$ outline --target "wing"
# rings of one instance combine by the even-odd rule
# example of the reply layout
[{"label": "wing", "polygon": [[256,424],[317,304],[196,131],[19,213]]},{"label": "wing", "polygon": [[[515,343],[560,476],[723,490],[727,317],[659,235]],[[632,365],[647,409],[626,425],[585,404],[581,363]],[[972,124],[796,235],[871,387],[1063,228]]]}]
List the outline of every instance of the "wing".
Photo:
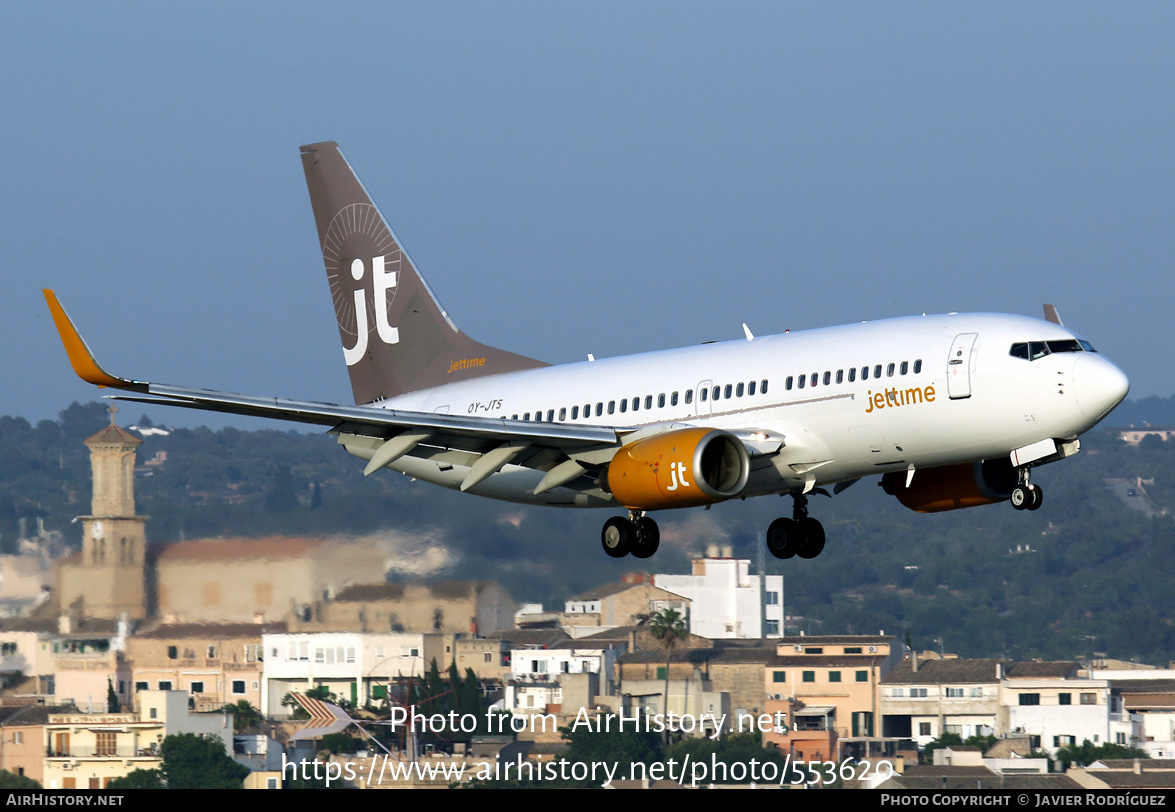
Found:
[{"label": "wing", "polygon": [[369,438],[359,455],[370,458],[365,473],[369,474],[407,454],[448,452],[472,469],[461,490],[474,486],[510,462],[548,472],[535,494],[564,484],[586,473],[597,459],[605,463],[619,447],[625,430],[610,427],[540,423],[302,401],[165,385],[113,376],[101,367],[51,289],[43,292],[74,372],[82,379],[101,388],[114,388],[131,393],[109,396],[118,400],[261,417],[324,426],[342,437]]}]

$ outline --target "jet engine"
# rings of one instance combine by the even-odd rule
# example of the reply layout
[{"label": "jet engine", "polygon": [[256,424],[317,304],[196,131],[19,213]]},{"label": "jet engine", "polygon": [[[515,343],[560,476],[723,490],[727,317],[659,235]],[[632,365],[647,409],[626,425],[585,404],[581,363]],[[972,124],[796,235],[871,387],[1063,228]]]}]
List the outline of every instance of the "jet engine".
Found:
[{"label": "jet engine", "polygon": [[624,507],[639,510],[691,507],[709,504],[738,496],[746,486],[749,475],[749,455],[743,443],[729,432],[705,428],[688,428],[668,432],[634,442],[621,448],[612,458],[602,483]]},{"label": "jet engine", "polygon": [[1006,458],[917,470],[909,487],[906,488],[906,472],[892,472],[884,475],[881,484],[886,493],[895,496],[902,505],[917,512],[930,513],[977,506],[1008,500],[1017,482],[1016,470]]}]

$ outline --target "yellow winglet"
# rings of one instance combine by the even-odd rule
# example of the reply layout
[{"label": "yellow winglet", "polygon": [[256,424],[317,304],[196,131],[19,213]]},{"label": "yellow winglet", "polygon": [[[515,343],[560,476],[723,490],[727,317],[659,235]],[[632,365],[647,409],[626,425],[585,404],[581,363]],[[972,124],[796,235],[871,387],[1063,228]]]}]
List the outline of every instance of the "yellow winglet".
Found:
[{"label": "yellow winglet", "polygon": [[86,382],[102,387],[125,387],[134,383],[111,375],[102,369],[59,302],[54,292],[48,289],[43,289],[50,311],[71,364],[76,374]]}]

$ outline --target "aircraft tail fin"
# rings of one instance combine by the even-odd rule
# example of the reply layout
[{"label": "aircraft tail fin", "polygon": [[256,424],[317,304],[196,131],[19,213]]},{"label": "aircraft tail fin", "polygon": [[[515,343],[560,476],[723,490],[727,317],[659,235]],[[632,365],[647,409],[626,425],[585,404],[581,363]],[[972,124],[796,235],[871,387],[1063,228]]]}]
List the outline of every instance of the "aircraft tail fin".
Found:
[{"label": "aircraft tail fin", "polygon": [[300,147],[302,161],[356,404],[364,404],[409,392],[478,377],[547,365],[542,362],[482,344],[463,334],[444,311],[334,141]]}]

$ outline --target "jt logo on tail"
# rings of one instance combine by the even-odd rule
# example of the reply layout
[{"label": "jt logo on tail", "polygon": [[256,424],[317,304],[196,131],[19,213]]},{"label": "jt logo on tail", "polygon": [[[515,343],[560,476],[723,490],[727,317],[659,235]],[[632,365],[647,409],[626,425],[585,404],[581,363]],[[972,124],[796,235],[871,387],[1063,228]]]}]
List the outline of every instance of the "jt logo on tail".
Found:
[{"label": "jt logo on tail", "polygon": [[[385,344],[395,344],[399,342],[399,333],[398,328],[390,324],[387,315],[389,300],[388,292],[395,290],[397,283],[397,272],[385,270],[385,256],[376,256],[371,259],[372,271],[373,302],[377,334]],[[360,361],[367,351],[368,338],[367,311],[364,286],[355,288],[354,294],[356,326],[356,344],[351,348],[344,347],[345,364],[352,366]],[[353,259],[350,266],[351,277],[357,282],[362,281],[365,271],[363,259]]]}]

